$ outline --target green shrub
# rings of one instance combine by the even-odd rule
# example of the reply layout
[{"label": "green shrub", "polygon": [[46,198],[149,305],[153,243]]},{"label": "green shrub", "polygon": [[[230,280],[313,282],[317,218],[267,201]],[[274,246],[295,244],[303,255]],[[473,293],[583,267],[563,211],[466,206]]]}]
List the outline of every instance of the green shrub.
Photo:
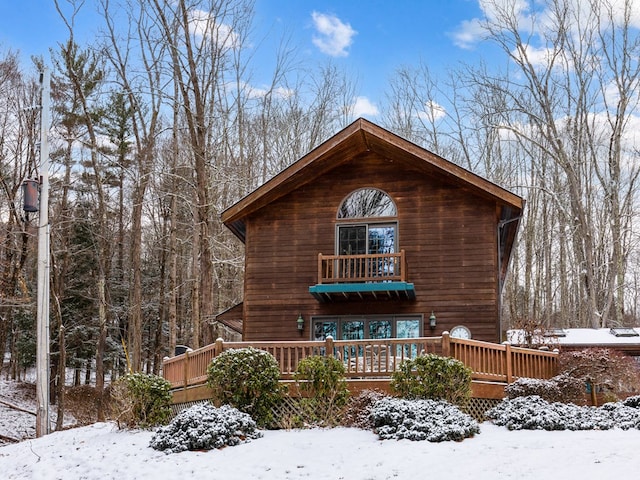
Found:
[{"label": "green shrub", "polygon": [[283,390],[279,385],[280,371],[277,361],[270,353],[250,347],[248,348],[226,350],[212,360],[207,370],[209,387],[213,390],[213,400],[219,404],[228,404],[250,415],[260,427],[267,427],[271,425],[274,419],[273,410],[282,400]]},{"label": "green shrub", "polygon": [[128,428],[140,427],[145,428],[166,424],[171,416],[171,384],[162,377],[139,372],[124,376],[117,380],[113,386],[111,395],[113,399],[113,412],[119,427],[124,426]]},{"label": "green shrub", "polygon": [[428,354],[404,361],[400,365],[399,370],[393,373],[390,386],[393,392],[405,398],[412,399],[425,399],[442,400],[459,405],[464,405],[471,395],[471,379],[472,371],[461,362],[453,358],[443,357],[433,354]]},{"label": "green shrub", "polygon": [[303,422],[317,425],[330,426],[337,425],[347,403],[349,395],[345,378],[345,369],[343,364],[336,358],[329,356],[310,356],[300,361],[294,374],[294,378],[303,397],[300,402],[301,411],[304,416]]}]

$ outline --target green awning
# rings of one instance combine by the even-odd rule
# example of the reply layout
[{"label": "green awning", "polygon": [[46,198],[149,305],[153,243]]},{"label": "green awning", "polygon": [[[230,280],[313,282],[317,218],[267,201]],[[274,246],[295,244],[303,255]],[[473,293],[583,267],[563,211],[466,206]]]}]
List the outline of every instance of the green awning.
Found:
[{"label": "green awning", "polygon": [[411,300],[415,300],[415,291],[413,283],[401,282],[372,282],[370,283],[344,283],[318,284],[309,287],[309,291],[319,302],[330,302],[340,300],[348,299],[355,296],[362,298],[398,298]]}]

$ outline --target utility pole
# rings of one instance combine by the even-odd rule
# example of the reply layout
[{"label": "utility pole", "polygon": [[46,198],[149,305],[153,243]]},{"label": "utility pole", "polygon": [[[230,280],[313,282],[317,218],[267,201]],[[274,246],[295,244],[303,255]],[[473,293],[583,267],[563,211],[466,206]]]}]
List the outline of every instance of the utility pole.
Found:
[{"label": "utility pole", "polygon": [[50,84],[50,74],[46,66],[40,76],[41,86],[41,121],[40,144],[40,196],[38,234],[37,291],[37,345],[36,368],[36,393],[37,401],[36,424],[36,436],[40,437],[50,433],[49,408],[50,344],[49,329],[50,265],[50,229],[48,216],[49,172],[49,134]]}]

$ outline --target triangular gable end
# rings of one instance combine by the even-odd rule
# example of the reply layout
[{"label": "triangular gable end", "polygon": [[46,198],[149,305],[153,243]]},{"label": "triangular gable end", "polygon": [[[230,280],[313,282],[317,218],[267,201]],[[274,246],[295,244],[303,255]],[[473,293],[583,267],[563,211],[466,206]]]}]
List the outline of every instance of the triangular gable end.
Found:
[{"label": "triangular gable end", "polygon": [[244,218],[268,204],[309,182],[364,152],[373,151],[387,158],[396,158],[400,156],[412,159],[415,165],[426,173],[439,176],[445,181],[460,185],[480,196],[493,199],[503,207],[498,219],[504,227],[502,234],[508,245],[505,258],[509,258],[510,244],[515,238],[520,215],[524,206],[524,200],[511,192],[457,165],[362,118],[357,120],[284,170],[222,213],[222,221],[241,241],[245,242],[245,233]]}]

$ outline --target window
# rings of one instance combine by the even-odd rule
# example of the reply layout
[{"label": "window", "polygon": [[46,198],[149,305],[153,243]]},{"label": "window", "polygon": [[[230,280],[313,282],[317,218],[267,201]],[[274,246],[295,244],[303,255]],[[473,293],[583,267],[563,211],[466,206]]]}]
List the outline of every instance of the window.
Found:
[{"label": "window", "polygon": [[615,327],[610,329],[610,333],[615,336],[618,337],[632,337],[639,336],[638,332],[633,328],[627,327]]},{"label": "window", "polygon": [[384,192],[378,189],[370,188],[364,188],[352,192],[342,203],[339,209],[337,219],[343,219],[366,218],[375,217],[396,217],[397,213],[395,204],[389,196]]},{"label": "window", "polygon": [[314,336],[313,340],[323,341],[328,335],[337,340],[358,340],[368,338],[372,339],[393,338],[416,338],[421,336],[423,319],[421,315],[372,315],[370,316],[348,316],[316,317],[312,318]]},{"label": "window", "polygon": [[397,212],[395,204],[389,196],[381,190],[370,188],[364,188],[352,192],[342,203],[338,210],[337,241],[336,249],[338,255],[386,254],[385,253],[396,253],[397,229],[397,223],[395,219]]}]

